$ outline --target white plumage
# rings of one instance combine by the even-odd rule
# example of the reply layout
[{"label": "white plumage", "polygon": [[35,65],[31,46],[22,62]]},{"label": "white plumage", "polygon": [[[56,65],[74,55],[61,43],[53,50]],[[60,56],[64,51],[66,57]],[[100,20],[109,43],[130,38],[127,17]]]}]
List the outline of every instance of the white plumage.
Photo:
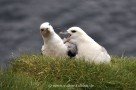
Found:
[{"label": "white plumage", "polygon": [[96,42],[84,32],[81,28],[77,27],[72,27],[67,30],[67,31],[70,35],[69,39],[68,37],[69,42],[73,43],[77,45],[78,55],[77,53],[76,58],[82,58],[86,60],[86,61],[93,62],[97,64],[102,63],[108,63],[112,60],[111,59],[105,48],[100,45]]},{"label": "white plumage", "polygon": [[43,38],[44,44],[45,45],[43,45],[41,50],[43,55],[52,56],[58,56],[56,57],[61,56],[67,56],[67,47],[63,42],[63,41],[55,32],[52,26],[47,22],[43,23],[40,27],[40,31]]}]

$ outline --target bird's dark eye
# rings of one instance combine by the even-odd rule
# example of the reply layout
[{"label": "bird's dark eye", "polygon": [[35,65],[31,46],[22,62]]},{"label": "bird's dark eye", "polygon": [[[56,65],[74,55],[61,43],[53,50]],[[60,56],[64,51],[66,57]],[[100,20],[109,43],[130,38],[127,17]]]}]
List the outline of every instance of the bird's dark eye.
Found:
[{"label": "bird's dark eye", "polygon": [[77,31],[73,30],[70,32],[74,33]]}]

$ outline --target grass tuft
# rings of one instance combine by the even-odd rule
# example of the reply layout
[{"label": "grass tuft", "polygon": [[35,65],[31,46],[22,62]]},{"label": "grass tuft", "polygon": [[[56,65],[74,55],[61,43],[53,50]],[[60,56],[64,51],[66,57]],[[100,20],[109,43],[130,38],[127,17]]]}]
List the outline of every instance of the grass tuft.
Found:
[{"label": "grass tuft", "polygon": [[110,64],[101,64],[99,65],[91,64],[82,60],[65,58],[55,58],[46,56],[36,55],[22,55],[22,56],[12,61],[11,66],[11,67],[8,71],[4,72],[0,72],[0,90],[44,90],[48,89],[55,90],[72,90],[70,89],[76,90],[74,89],[82,90],[86,90],[90,89],[95,90],[131,90],[136,88],[136,58],[131,58],[125,57],[119,58],[121,57],[112,57],[112,60]]}]

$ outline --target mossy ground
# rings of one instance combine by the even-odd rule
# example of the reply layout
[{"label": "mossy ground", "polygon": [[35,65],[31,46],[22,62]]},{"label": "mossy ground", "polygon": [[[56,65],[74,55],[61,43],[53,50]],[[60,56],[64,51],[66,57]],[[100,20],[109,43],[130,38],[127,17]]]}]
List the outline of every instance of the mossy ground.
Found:
[{"label": "mossy ground", "polygon": [[124,57],[123,58],[117,57],[112,57],[112,59],[111,63],[107,65],[105,64],[96,65],[92,63],[93,64],[88,63],[83,60],[74,59],[66,58],[56,58],[38,55],[22,55],[22,56],[16,59],[11,62],[11,66],[8,71],[2,72],[1,70],[0,75],[0,90],[77,90],[106,90],[135,90],[136,88],[136,58],[132,58]]}]

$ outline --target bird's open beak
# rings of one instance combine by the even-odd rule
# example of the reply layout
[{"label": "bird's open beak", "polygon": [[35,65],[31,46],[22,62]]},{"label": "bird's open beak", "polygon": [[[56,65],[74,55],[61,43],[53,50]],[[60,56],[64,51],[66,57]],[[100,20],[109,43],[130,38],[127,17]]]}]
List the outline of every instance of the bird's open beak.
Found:
[{"label": "bird's open beak", "polygon": [[66,38],[68,38],[72,35],[70,33],[66,32],[60,32],[59,34],[65,35]]},{"label": "bird's open beak", "polygon": [[65,43],[70,41],[70,38],[71,34],[67,32],[60,32],[59,34],[65,35],[66,39],[67,40],[63,43]]},{"label": "bird's open beak", "polygon": [[68,39],[71,35],[71,34],[67,32],[61,32],[59,34],[65,35]]}]

